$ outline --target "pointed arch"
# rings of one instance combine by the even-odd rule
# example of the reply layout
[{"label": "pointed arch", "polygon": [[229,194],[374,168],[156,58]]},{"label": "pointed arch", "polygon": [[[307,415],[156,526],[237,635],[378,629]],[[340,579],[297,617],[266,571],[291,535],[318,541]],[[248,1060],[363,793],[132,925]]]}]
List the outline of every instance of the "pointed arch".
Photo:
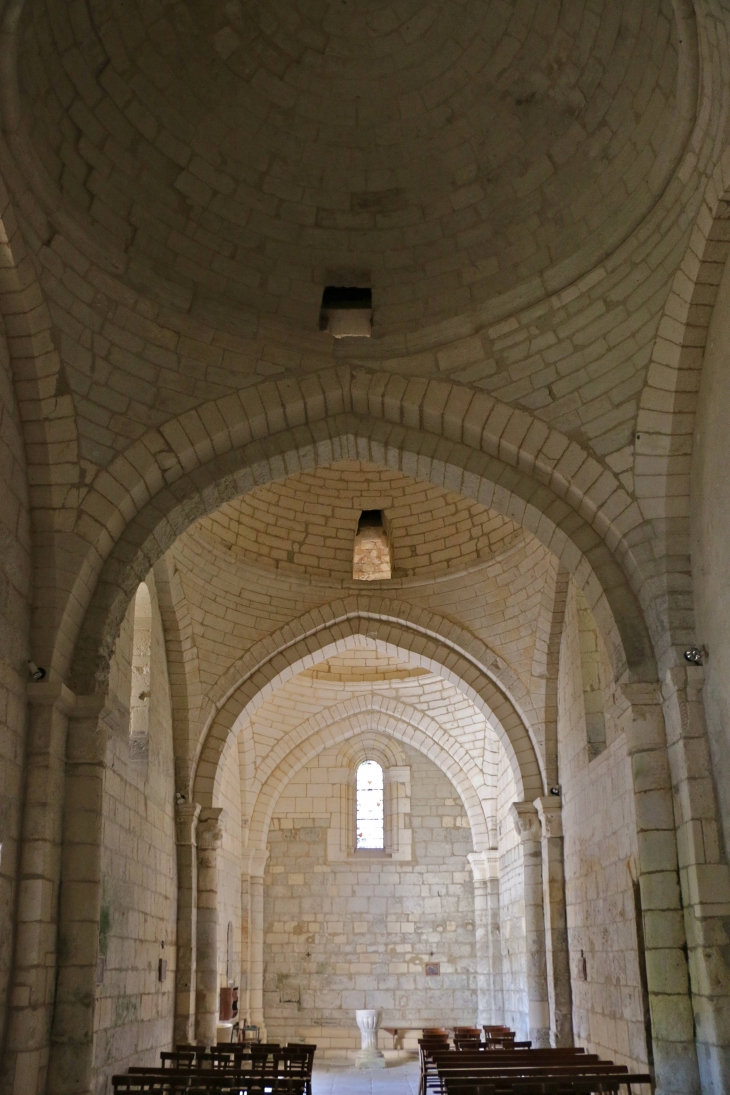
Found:
[{"label": "pointed arch", "polygon": [[[411,608],[404,619],[395,618],[384,603],[379,612],[356,602],[338,613],[341,603],[309,613],[253,648],[245,660],[247,666],[210,719],[201,747],[192,789],[194,799],[206,807],[212,805],[216,778],[223,750],[230,734],[237,735],[243,720],[284,682],[320,661],[355,646],[367,646],[410,661],[450,681],[481,711],[502,743],[510,763],[518,790],[524,799],[544,794],[545,783],[539,750],[510,697],[495,682],[487,667],[496,665],[495,655],[472,635],[464,648],[454,641],[454,631],[461,637],[470,634],[430,613]],[[443,633],[431,630],[426,624],[443,622]]]}]

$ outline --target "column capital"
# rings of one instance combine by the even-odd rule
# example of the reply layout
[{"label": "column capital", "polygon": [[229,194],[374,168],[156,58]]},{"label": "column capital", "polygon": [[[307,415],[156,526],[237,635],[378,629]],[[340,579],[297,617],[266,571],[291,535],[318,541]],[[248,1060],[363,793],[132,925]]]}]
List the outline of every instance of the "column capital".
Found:
[{"label": "column capital", "polygon": [[176,845],[196,845],[196,828],[201,810],[201,806],[193,802],[186,802],[175,805]]},{"label": "column capital", "polygon": [[541,827],[537,809],[532,802],[513,802],[508,810],[513,820],[516,831],[522,843],[541,840]]},{"label": "column capital", "polygon": [[73,710],[77,701],[77,697],[75,693],[60,681],[44,681],[40,682],[32,682],[27,685],[26,697],[28,703],[32,706],[55,706],[64,714],[69,715]]},{"label": "column capital", "polygon": [[537,811],[542,830],[542,838],[563,837],[562,816],[562,799],[557,796],[545,796],[534,800],[533,804]]},{"label": "column capital", "polygon": [[647,707],[661,705],[662,701],[661,686],[659,682],[627,682],[620,685],[620,690],[624,697],[632,706]]},{"label": "column capital", "polygon": [[669,668],[666,673],[661,688],[662,695],[664,700],[670,700],[679,692],[686,691],[692,698],[702,691],[705,681],[704,666],[678,665]]},{"label": "column capital", "polygon": [[499,877],[499,859],[497,850],[489,849],[468,853],[468,858],[474,877],[474,882],[485,882],[491,879]]},{"label": "column capital", "polygon": [[243,863],[247,863],[249,877],[263,877],[267,860],[269,856],[268,850],[253,850],[248,853],[248,857],[244,856]]},{"label": "column capital", "polygon": [[205,807],[200,810],[197,827],[197,847],[204,850],[216,850],[220,848],[223,836],[222,820],[221,816],[223,812],[222,808]]},{"label": "column capital", "polygon": [[621,685],[621,692],[630,705],[629,717],[625,729],[627,749],[629,756],[666,749],[666,739],[662,690],[659,682],[625,684]]}]

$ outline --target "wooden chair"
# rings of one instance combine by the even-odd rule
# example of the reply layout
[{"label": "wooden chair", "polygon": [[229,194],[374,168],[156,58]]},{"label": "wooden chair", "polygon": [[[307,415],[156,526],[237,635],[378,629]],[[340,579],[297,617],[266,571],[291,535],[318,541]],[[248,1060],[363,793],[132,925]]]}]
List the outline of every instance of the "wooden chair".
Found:
[{"label": "wooden chair", "polygon": [[281,1059],[284,1069],[284,1076],[293,1079],[298,1079],[302,1081],[304,1095],[311,1095],[311,1085],[314,1056],[317,1046],[312,1044],[295,1043],[288,1045],[281,1050]]}]

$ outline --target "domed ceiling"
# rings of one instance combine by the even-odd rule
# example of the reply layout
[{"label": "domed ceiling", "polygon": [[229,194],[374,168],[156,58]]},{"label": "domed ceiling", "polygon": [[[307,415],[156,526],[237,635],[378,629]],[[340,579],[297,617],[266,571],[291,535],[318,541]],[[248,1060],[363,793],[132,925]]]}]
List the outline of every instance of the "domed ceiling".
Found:
[{"label": "domed ceiling", "polygon": [[[23,106],[40,164],[95,243],[117,254],[118,267],[132,284],[179,308],[252,331],[270,322],[311,332],[316,340],[322,288],[327,283],[373,285],[375,339],[459,317],[504,313],[574,280],[620,242],[649,210],[668,182],[679,153],[677,33],[670,0],[437,0],[161,0],[26,1],[18,66]],[[379,352],[373,342],[357,351]]]},{"label": "domed ceiling", "polygon": [[244,497],[226,503],[211,515],[197,521],[181,538],[181,553],[188,542],[206,558],[225,556],[225,570],[244,561],[287,573],[351,583],[354,541],[361,510],[383,509],[393,549],[393,578],[404,578],[458,573],[523,541],[529,535],[507,518],[461,496],[396,472],[352,460],[301,474],[254,489]]}]

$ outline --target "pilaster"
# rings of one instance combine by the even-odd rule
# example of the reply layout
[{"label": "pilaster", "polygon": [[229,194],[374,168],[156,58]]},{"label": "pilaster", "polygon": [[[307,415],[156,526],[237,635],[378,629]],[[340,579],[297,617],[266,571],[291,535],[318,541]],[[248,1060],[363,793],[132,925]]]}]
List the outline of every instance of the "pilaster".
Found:
[{"label": "pilaster", "polygon": [[529,1016],[529,1037],[534,1047],[548,1047],[550,1043],[550,1012],[548,995],[543,898],[541,828],[537,810],[533,804],[528,802],[516,802],[509,808],[522,846],[524,884],[525,918],[526,972]]},{"label": "pilaster", "polygon": [[668,754],[676,817],[678,858],[700,1079],[703,1093],[714,1095],[730,1090],[730,964],[727,957],[730,944],[730,872],[724,853],[703,703],[704,669],[699,666],[677,666],[668,671],[662,689]]},{"label": "pilaster", "polygon": [[658,684],[624,684],[622,691],[630,706],[626,735],[632,775],[637,833],[639,886],[641,898],[647,979],[652,1033],[652,1043],[657,1095],[698,1095],[701,1090],[697,1060],[686,948],[686,938],[679,878],[674,808],[661,693]]},{"label": "pilaster", "polygon": [[472,853],[468,855],[474,878],[475,937],[478,1007],[478,1025],[502,1023],[504,1018],[502,983],[502,967],[499,894],[499,860],[497,851],[490,849]]},{"label": "pilaster", "polygon": [[550,1007],[550,1044],[555,1047],[573,1046],[572,998],[566,910],[562,810],[562,801],[557,795],[535,799],[534,805],[537,811],[541,827],[543,897],[546,941],[546,960],[548,991]]},{"label": "pilaster", "polygon": [[109,728],[103,714],[106,695],[94,694],[77,698],[69,720],[66,759],[66,782],[59,910],[59,959],[47,1089],[47,1095],[90,1095],[94,1087],[94,1026],[99,964],[105,957],[100,948],[101,876],[104,783]]},{"label": "pilaster", "polygon": [[185,803],[177,804],[175,810],[176,840],[178,880],[176,985],[174,1038],[175,1044],[191,1044],[194,1036],[196,967],[197,947],[197,827],[201,808],[197,803]]},{"label": "pilaster", "polygon": [[24,802],[20,844],[14,965],[9,998],[8,1026],[5,1049],[4,1076],[13,1095],[41,1095],[45,1090],[56,982],[58,933],[58,913],[65,790],[65,762],[69,717],[77,697],[60,682],[41,682],[27,686],[28,713]]},{"label": "pilaster", "polygon": [[216,1045],[219,1008],[218,958],[218,884],[217,853],[221,846],[223,833],[221,820],[222,808],[201,808],[197,826],[197,925],[196,936],[197,954],[195,996],[196,1004],[195,1036],[198,1044],[207,1046]]},{"label": "pilaster", "polygon": [[250,1021],[260,1028],[262,1037],[265,1038],[265,1021],[263,1005],[264,943],[264,874],[269,850],[253,850],[248,853],[249,896],[250,917],[248,934],[249,944],[249,1001]]}]

